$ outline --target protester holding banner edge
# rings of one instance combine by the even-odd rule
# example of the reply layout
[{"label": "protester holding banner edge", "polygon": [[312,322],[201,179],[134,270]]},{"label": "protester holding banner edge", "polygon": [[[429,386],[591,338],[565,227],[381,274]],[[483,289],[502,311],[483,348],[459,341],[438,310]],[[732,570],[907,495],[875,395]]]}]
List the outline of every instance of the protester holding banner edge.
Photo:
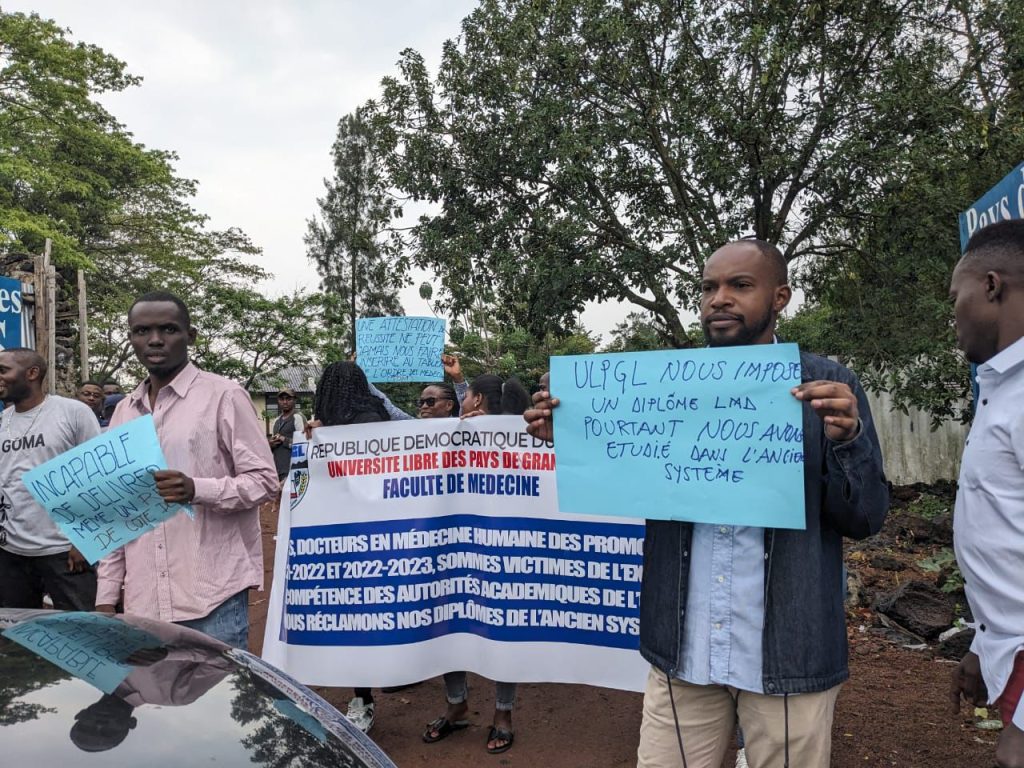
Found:
[{"label": "protester holding banner edge", "polygon": [[[314,397],[313,418],[306,423],[305,431],[307,438],[312,439],[312,430],[322,426],[329,427],[343,425],[374,423],[392,420],[383,399],[374,393],[361,367],[353,361],[341,361],[329,364],[324,370],[317,385]],[[353,724],[365,733],[370,731],[375,721],[375,705],[371,688],[354,688],[354,695],[347,707],[346,716]]]},{"label": "protester holding banner edge", "polygon": [[166,503],[193,504],[195,519],[179,514],[102,559],[98,567],[97,611],[112,613],[124,587],[125,613],[177,623],[204,632],[234,647],[248,647],[248,589],[263,587],[263,566],[259,506],[277,495],[280,486],[262,424],[256,419],[249,396],[239,385],[223,377],[200,370],[190,362],[188,349],[196,337],[187,306],[175,295],[160,291],[141,295],[128,311],[129,338],[138,359],[150,374],[115,410],[111,428],[151,413],[170,469],[154,472],[157,491]]},{"label": "protester holding banner edge", "polygon": [[[682,765],[720,765],[738,719],[745,735],[747,759],[754,768],[779,765],[828,768],[831,748],[831,722],[840,685],[848,677],[846,628],[842,599],[842,535],[861,539],[880,530],[888,507],[888,494],[877,437],[865,396],[855,375],[839,363],[801,352],[802,382],[791,394],[804,404],[803,429],[806,530],[759,529],[652,520],[646,521],[639,649],[652,666],[646,690],[638,756],[638,768],[658,768]],[[702,282],[701,322],[710,347],[773,343],[776,321],[791,297],[785,260],[776,247],[763,241],[743,240],[724,245],[706,260]],[[529,432],[540,439],[554,439],[552,415],[559,402],[547,389],[534,395],[534,406],[525,415]],[[714,584],[729,583],[724,602]]]},{"label": "protester holding banner edge", "polygon": [[93,610],[96,594],[96,573],[25,487],[21,477],[29,470],[98,435],[101,428],[93,410],[81,401],[45,393],[43,388],[48,366],[38,352],[23,347],[0,351],[0,380],[7,406],[0,421],[1,448],[0,453],[0,608],[41,608],[44,593],[49,595],[55,608],[62,610]]},{"label": "protester holding banner edge", "polygon": [[[511,378],[504,381],[496,375],[485,374],[475,378],[469,385],[462,400],[463,419],[483,415],[522,415],[529,403],[529,395],[516,378]],[[454,732],[468,727],[468,691],[467,672],[446,672],[443,677],[445,685],[448,707],[445,714],[428,723],[422,737],[425,743],[436,743]],[[515,735],[512,729],[512,713],[515,703],[516,683],[495,682],[495,714],[488,736],[486,748],[489,754],[500,754],[510,749],[513,744]],[[421,397],[421,401],[431,387],[426,387]]]}]

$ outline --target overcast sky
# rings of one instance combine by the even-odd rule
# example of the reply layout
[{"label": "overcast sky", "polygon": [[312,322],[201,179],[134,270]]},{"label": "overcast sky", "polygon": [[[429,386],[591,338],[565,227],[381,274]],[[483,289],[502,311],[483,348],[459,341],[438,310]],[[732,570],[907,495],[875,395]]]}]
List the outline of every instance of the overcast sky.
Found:
[{"label": "overcast sky", "polygon": [[[144,78],[141,86],[102,100],[142,144],[179,153],[178,174],[200,182],[195,207],[210,217],[211,228],[240,227],[264,251],[257,261],[275,276],[265,290],[274,294],[318,286],[317,273],[306,257],[302,237],[331,168],[329,152],[338,119],[377,94],[381,77],[395,72],[399,53],[408,46],[421,52],[432,69],[437,67],[443,42],[460,34],[460,22],[476,4],[473,0],[243,0],[87,0],[3,0],[5,11],[33,11],[71,29],[73,39],[95,44],[128,63],[129,71]],[[605,334],[626,313],[623,306],[609,305],[587,311],[582,318],[587,328]],[[420,274],[401,296],[407,315],[430,314],[414,288],[425,276]]]}]

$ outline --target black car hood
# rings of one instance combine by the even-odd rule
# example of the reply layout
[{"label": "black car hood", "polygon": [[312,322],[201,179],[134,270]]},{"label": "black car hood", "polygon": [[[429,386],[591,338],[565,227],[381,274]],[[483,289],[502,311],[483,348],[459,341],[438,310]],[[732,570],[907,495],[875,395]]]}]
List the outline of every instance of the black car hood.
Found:
[{"label": "black car hood", "polygon": [[35,767],[55,765],[154,768],[206,765],[281,768],[395,768],[383,752],[323,699],[255,656],[229,647],[205,635],[176,625],[133,617],[67,612],[0,609],[0,754],[4,765]]}]

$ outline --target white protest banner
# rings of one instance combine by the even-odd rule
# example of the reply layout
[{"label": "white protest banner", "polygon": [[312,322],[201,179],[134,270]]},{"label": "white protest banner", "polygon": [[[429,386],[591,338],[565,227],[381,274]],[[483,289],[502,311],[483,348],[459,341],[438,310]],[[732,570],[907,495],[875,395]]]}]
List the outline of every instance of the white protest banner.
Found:
[{"label": "white protest banner", "polygon": [[402,685],[451,671],[468,670],[499,681],[580,683],[642,691],[648,666],[637,652],[643,525],[635,521],[559,514],[557,507],[553,449],[525,433],[522,417],[493,416],[468,419],[426,419],[317,429],[308,444],[297,433],[290,475],[281,504],[274,577],[262,656],[306,684],[353,687]]}]

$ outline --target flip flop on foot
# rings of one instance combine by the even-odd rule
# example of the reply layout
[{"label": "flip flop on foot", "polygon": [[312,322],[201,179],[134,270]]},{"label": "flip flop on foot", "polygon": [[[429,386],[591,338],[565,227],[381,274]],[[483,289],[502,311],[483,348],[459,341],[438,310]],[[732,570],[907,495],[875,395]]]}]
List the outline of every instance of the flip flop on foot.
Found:
[{"label": "flip flop on foot", "polygon": [[466,720],[459,720],[451,721],[445,716],[441,716],[428,724],[422,736],[424,743],[435,743],[445,738],[454,732],[467,728],[470,723]]},{"label": "flip flop on foot", "polygon": [[[490,754],[499,754],[508,750],[512,747],[514,739],[514,732],[505,728],[500,728],[492,726],[489,730],[487,752]],[[492,746],[489,745],[493,742],[500,742]]]}]

